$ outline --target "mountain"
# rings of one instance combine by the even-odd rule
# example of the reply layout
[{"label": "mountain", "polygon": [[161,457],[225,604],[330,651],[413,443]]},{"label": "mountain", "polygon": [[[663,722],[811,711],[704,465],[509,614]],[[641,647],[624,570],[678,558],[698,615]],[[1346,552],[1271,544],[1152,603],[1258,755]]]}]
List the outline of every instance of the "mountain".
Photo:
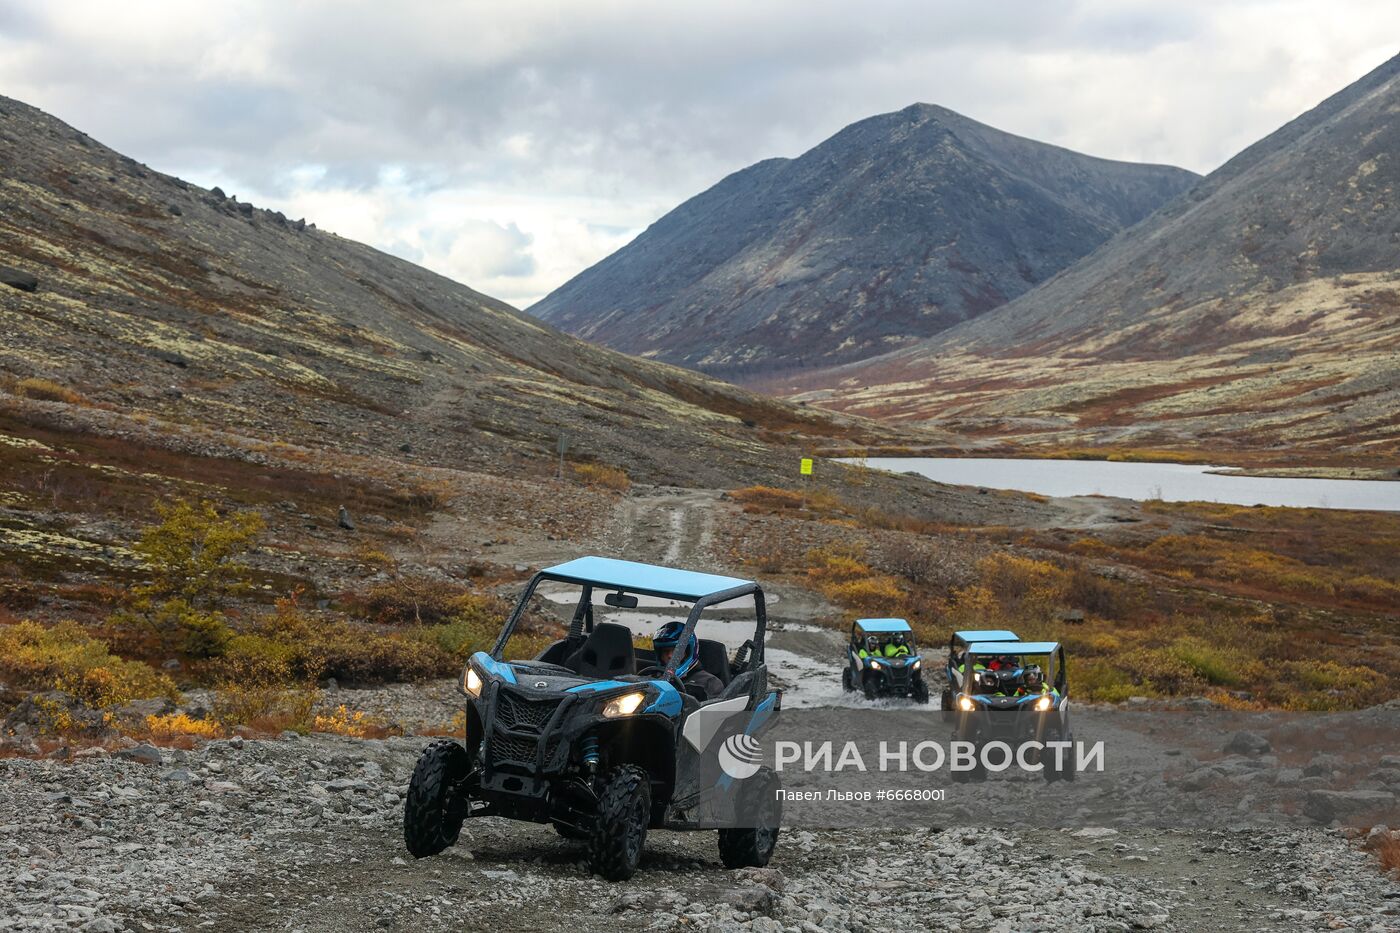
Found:
[{"label": "mountain", "polygon": [[1056,277],[995,311],[914,347],[847,367],[768,384],[840,410],[935,423],[1007,438],[1057,443],[1088,442],[1230,443],[1245,447],[1307,447],[1392,455],[1400,446],[1400,84],[1399,56],[1237,155],[1189,192]]},{"label": "mountain", "polygon": [[661,359],[741,382],[779,372],[863,359],[914,342],[1000,305],[1051,277],[1192,184],[1198,176],[1177,168],[1102,160],[1004,133],[940,107],[920,104],[853,124],[798,158],[766,160],[734,174],[665,215],[624,248],[575,277],[528,310],[570,333],[628,352]]},{"label": "mountain", "polygon": [[808,412],[681,369],[631,358],[570,337],[486,295],[396,258],[281,215],[148,169],[33,107],[0,97],[0,370],[0,403],[50,409],[45,417],[96,431],[136,430],[185,447],[210,431],[256,443],[332,450],[344,455],[411,454],[416,463],[553,473],[559,434],[569,436],[570,457],[621,465],[639,478],[676,483],[726,485],[747,472],[774,477],[773,444],[804,445],[804,438],[839,439],[871,429],[822,412]]}]

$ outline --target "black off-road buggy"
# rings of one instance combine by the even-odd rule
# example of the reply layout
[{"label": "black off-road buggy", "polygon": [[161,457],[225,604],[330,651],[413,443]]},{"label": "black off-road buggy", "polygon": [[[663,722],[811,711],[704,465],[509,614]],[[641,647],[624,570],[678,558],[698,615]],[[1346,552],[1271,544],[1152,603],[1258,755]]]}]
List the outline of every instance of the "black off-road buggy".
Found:
[{"label": "black off-road buggy", "polygon": [[[463,672],[460,688],[468,699],[464,741],[442,740],[426,748],[412,776],[405,806],[404,832],[407,848],[416,858],[433,855],[454,844],[466,818],[490,816],[552,824],[562,836],[585,841],[590,869],[608,880],[625,880],[636,872],[648,829],[718,829],[720,860],[729,868],[766,865],[776,846],[780,814],[776,776],[758,763],[756,736],[769,726],[781,703],[781,692],[768,689],[764,659],[765,607],[762,589],[752,581],[597,557],[585,557],[538,572],[526,587],[491,652],[474,653]],[[698,663],[724,684],[720,696],[701,700],[676,676],[679,649],[663,667],[650,650],[637,648],[627,626],[594,621],[594,590],[604,590],[606,605],[631,610],[642,595],[692,604],[680,642],[685,645],[705,609],[748,597],[754,601],[754,632],[731,656],[720,641],[698,640]],[[503,660],[504,648],[537,587],[546,580],[582,588],[567,635],[532,660]]]}]

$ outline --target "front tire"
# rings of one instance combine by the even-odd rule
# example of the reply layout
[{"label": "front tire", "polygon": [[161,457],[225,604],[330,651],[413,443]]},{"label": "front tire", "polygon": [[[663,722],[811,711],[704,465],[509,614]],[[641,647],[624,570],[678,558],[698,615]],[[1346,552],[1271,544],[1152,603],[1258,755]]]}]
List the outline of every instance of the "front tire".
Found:
[{"label": "front tire", "polygon": [[864,677],[862,686],[865,698],[870,701],[874,701],[878,698],[879,692],[877,684],[877,678],[868,674]]},{"label": "front tire", "polygon": [[437,854],[456,843],[466,812],[466,800],[460,796],[460,788],[470,769],[470,759],[465,749],[454,739],[436,741],[425,749],[415,767],[405,801],[404,818],[404,840],[409,853],[417,859]]},{"label": "front tire", "polygon": [[631,878],[637,870],[649,823],[651,810],[649,774],[641,768],[631,765],[621,765],[610,772],[599,799],[597,819],[588,839],[588,864],[591,871],[610,881],[622,881]]},{"label": "front tire", "polygon": [[747,867],[763,867],[767,865],[775,850],[780,830],[781,806],[776,794],[778,783],[773,770],[764,767],[751,779],[750,786],[757,790],[757,799],[751,803],[760,825],[753,827],[719,829],[718,834],[718,848],[723,866],[730,870]]},{"label": "front tire", "polygon": [[929,703],[930,697],[928,687],[921,676],[915,676],[912,681],[911,688],[911,695],[915,702],[921,704],[925,704]]},{"label": "front tire", "polygon": [[852,673],[849,667],[843,669],[841,678],[842,684],[842,688],[844,692],[853,692],[855,688],[852,677]]}]

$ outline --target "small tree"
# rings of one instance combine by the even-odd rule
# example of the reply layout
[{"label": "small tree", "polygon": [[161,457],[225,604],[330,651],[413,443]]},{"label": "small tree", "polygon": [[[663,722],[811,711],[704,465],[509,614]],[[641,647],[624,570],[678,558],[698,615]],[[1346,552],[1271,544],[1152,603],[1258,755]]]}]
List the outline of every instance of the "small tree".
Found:
[{"label": "small tree", "polygon": [[244,561],[264,527],[263,519],[254,512],[237,512],[223,518],[210,501],[196,503],[182,500],[155,506],[161,521],[146,528],[132,550],[145,561],[150,575],[149,581],[133,588],[124,620],[139,620],[153,631],[166,649],[178,646],[192,657],[210,657],[222,654],[231,637],[222,612],[228,600],[251,589],[251,569]]}]

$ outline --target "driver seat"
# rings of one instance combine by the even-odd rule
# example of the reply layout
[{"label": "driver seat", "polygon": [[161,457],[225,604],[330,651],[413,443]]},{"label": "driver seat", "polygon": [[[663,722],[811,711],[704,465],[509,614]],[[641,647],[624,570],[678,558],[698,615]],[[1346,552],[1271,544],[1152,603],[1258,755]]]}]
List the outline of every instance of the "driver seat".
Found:
[{"label": "driver seat", "polygon": [[580,676],[601,679],[612,679],[635,674],[635,655],[631,632],[626,626],[612,623],[597,623],[581,647],[565,661],[564,665]]}]

